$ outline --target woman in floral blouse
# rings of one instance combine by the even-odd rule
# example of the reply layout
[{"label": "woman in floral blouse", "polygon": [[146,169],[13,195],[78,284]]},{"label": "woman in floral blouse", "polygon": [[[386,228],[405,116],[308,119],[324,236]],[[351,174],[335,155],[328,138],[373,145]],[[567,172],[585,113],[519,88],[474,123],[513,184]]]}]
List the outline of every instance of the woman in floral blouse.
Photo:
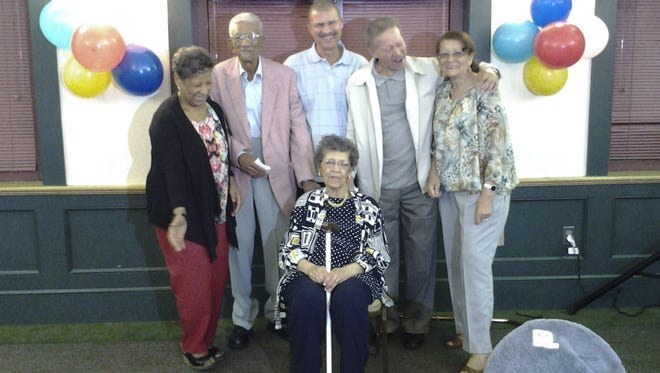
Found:
[{"label": "woman in floral blouse", "polygon": [[[315,161],[326,187],[306,193],[298,199],[292,213],[290,228],[282,243],[280,251],[280,267],[286,271],[278,286],[278,309],[275,315],[276,328],[281,327],[282,320],[286,317],[292,357],[291,372],[319,372],[321,367],[321,346],[325,332],[326,318],[326,291],[331,292],[330,313],[334,331],[341,347],[341,371],[359,372],[364,370],[368,354],[369,324],[367,308],[376,299],[387,299],[383,274],[389,262],[381,212],[374,199],[349,189],[349,177],[358,160],[358,154],[355,145],[348,139],[334,135],[322,137],[316,150]],[[328,273],[325,268],[325,230],[323,226],[328,221],[338,225],[339,231],[331,234],[331,269]]]},{"label": "woman in floral blouse", "polygon": [[462,372],[480,372],[484,369],[488,355],[492,349],[490,330],[494,302],[493,291],[492,264],[497,246],[503,244],[503,234],[509,208],[511,190],[518,184],[506,116],[497,91],[485,92],[477,87],[477,75],[473,72],[474,58],[474,45],[468,34],[458,31],[449,31],[439,39],[436,49],[441,70],[445,79],[437,89],[434,122],[434,138],[433,159],[425,191],[432,197],[439,198],[445,253],[457,336],[446,343],[453,348],[461,347],[471,355]]},{"label": "woman in floral blouse", "polygon": [[180,346],[183,360],[186,365],[197,370],[211,369],[223,357],[224,352],[214,344],[227,275],[229,242],[236,246],[234,217],[242,202],[229,163],[228,127],[220,106],[210,100],[212,59],[206,50],[198,46],[180,47],[173,56],[171,66],[177,92],[165,100],[154,113],[149,130],[151,145],[151,164],[146,183],[147,208],[149,220],[155,227],[156,236],[167,266],[183,333]]}]

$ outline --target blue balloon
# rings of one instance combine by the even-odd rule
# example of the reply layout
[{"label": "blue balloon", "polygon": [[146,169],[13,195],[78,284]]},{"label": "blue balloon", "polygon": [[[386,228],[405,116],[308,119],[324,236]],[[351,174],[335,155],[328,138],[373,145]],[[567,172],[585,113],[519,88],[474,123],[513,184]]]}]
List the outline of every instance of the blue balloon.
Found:
[{"label": "blue balloon", "polygon": [[62,49],[70,49],[71,40],[74,32],[77,27],[74,16],[65,3],[61,1],[53,0],[46,4],[42,9],[40,13],[39,20],[40,28],[47,40],[55,46]]},{"label": "blue balloon", "polygon": [[145,96],[153,93],[159,89],[163,79],[163,66],[160,60],[155,53],[145,47],[137,45],[128,44],[124,56],[120,63],[112,70],[112,75],[114,80],[121,89],[131,94],[139,96]]},{"label": "blue balloon", "polygon": [[536,25],[542,28],[551,23],[557,21],[566,21],[570,13],[572,6],[572,0],[533,0],[531,4],[531,15],[533,20]]},{"label": "blue balloon", "polygon": [[493,48],[498,58],[505,62],[514,63],[523,62],[531,58],[534,52],[533,46],[535,38],[540,30],[535,24],[530,21],[516,22],[508,22],[501,25],[497,28],[493,36]]}]

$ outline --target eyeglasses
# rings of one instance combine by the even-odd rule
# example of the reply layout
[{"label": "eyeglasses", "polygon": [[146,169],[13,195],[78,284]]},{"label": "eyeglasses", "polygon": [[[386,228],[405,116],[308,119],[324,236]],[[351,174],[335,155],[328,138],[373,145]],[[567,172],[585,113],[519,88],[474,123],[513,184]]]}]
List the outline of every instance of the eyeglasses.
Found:
[{"label": "eyeglasses", "polygon": [[438,59],[443,60],[447,60],[451,57],[453,57],[455,59],[460,59],[466,56],[467,54],[466,52],[462,51],[457,51],[459,52],[447,53],[439,53],[438,55]]},{"label": "eyeglasses", "polygon": [[262,38],[262,35],[257,33],[251,32],[252,33],[243,34],[239,34],[231,36],[230,35],[230,40],[235,43],[238,44],[245,40],[253,44],[257,42],[258,40]]},{"label": "eyeglasses", "polygon": [[350,166],[350,164],[344,161],[340,161],[338,162],[335,160],[327,160],[322,162],[323,165],[328,168],[333,168],[337,165],[340,169],[344,170],[348,169]]}]

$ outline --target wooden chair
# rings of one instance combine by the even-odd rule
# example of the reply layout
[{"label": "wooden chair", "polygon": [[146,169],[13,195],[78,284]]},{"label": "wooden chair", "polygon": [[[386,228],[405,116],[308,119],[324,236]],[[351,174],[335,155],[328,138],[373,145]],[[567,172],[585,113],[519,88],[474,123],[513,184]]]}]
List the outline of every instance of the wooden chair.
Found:
[{"label": "wooden chair", "polygon": [[381,303],[380,299],[376,299],[368,308],[368,313],[370,318],[375,326],[376,340],[376,351],[375,355],[381,354],[382,358],[382,373],[388,373],[389,367],[389,359],[387,351],[388,338],[387,329],[387,308]]}]

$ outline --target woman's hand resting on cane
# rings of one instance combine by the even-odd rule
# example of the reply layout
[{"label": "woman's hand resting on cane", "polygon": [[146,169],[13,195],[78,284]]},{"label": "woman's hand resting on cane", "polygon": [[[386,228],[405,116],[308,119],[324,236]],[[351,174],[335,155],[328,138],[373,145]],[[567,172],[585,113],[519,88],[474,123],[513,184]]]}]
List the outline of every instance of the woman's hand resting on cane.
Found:
[{"label": "woman's hand resting on cane", "polygon": [[309,277],[313,281],[324,286],[326,291],[331,292],[336,286],[349,278],[357,275],[363,272],[363,267],[356,263],[352,263],[343,267],[334,268],[329,272],[326,271],[325,267],[316,265],[304,259],[298,263],[298,269]]},{"label": "woman's hand resting on cane", "polygon": [[352,277],[356,276],[361,273],[363,273],[363,267],[356,263],[352,263],[343,267],[333,268],[330,272],[326,278],[324,285],[326,291],[332,292],[337,285],[343,282]]}]

